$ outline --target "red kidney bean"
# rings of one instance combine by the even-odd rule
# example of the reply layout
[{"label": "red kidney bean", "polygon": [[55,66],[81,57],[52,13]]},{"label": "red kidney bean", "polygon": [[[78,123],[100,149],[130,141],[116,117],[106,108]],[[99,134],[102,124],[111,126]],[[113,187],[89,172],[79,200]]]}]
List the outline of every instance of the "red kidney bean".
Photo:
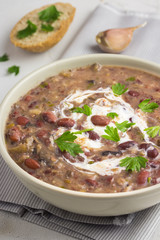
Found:
[{"label": "red kidney bean", "polygon": [[133,121],[132,117],[128,119],[130,120],[129,121],[133,123]]},{"label": "red kidney bean", "polygon": [[33,95],[39,95],[40,91],[40,90],[36,88],[37,89],[33,89],[30,94]]},{"label": "red kidney bean", "polygon": [[98,183],[96,180],[90,179],[85,179],[85,182],[89,185],[95,187],[99,184]]},{"label": "red kidney bean", "polygon": [[160,178],[153,177],[151,182],[153,183],[151,184],[156,184],[160,183],[160,179],[159,181]]},{"label": "red kidney bean", "polygon": [[147,156],[150,158],[156,158],[157,157],[159,153],[157,149],[155,148],[151,149],[153,150],[148,150],[147,152]]},{"label": "red kidney bean", "polygon": [[139,145],[140,150],[141,149],[145,149],[146,150],[152,145],[149,143],[143,143]]},{"label": "red kidney bean", "polygon": [[138,79],[136,79],[136,81],[138,84],[142,84],[142,82]]},{"label": "red kidney bean", "polygon": [[158,179],[160,183],[160,178],[159,180],[160,176],[160,169],[159,169],[156,174],[157,179],[158,177]]},{"label": "red kidney bean", "polygon": [[91,117],[91,120],[94,125],[103,126],[105,126],[109,124],[110,120],[108,117],[100,115],[95,115]]},{"label": "red kidney bean", "polygon": [[106,184],[110,184],[113,178],[113,176],[104,176],[104,180],[103,180]]},{"label": "red kidney bean", "polygon": [[44,138],[48,137],[48,131],[44,129],[43,129],[39,131],[38,131],[36,135],[37,135],[37,136],[40,140]]},{"label": "red kidney bean", "polygon": [[25,164],[28,168],[35,169],[41,168],[40,167],[40,165],[35,159],[29,158],[25,160]]},{"label": "red kidney bean", "polygon": [[20,141],[21,139],[22,134],[18,128],[18,127],[15,126],[13,127],[10,129],[9,128],[8,134],[11,141],[16,142]]},{"label": "red kidney bean", "polygon": [[118,148],[121,150],[125,150],[135,145],[135,142],[133,141],[128,141],[123,143],[122,143],[118,145]]},{"label": "red kidney bean", "polygon": [[147,183],[147,180],[149,176],[149,172],[148,171],[144,171],[142,170],[138,175],[137,180],[138,184],[143,184]]},{"label": "red kidney bean", "polygon": [[29,123],[29,119],[23,116],[19,116],[19,118],[18,116],[16,120],[17,124],[24,126],[28,123]]},{"label": "red kidney bean", "polygon": [[37,120],[36,122],[36,126],[40,128],[44,126],[44,122],[40,120]]},{"label": "red kidney bean", "polygon": [[47,147],[50,143],[49,134],[49,132],[47,130],[43,129],[39,131],[38,131],[36,135]]},{"label": "red kidney bean", "polygon": [[87,157],[93,155],[93,153],[89,152],[84,152],[84,153]]},{"label": "red kidney bean", "polygon": [[157,170],[155,175],[152,177],[152,182],[151,180],[152,184],[156,184],[160,183],[160,169],[158,170]]},{"label": "red kidney bean", "polygon": [[160,146],[160,140],[159,138],[156,142],[156,145],[159,146]]},{"label": "red kidney bean", "polygon": [[87,133],[89,134],[89,139],[93,140],[97,140],[101,138],[100,137],[96,132],[92,131],[88,131]]},{"label": "red kidney bean", "polygon": [[75,123],[75,121],[69,118],[63,118],[61,119],[60,119],[57,121],[57,125],[60,126],[70,128],[68,127],[73,127]]},{"label": "red kidney bean", "polygon": [[45,171],[44,169],[44,174],[50,174],[52,172],[51,169],[46,169]]},{"label": "red kidney bean", "polygon": [[160,104],[160,100],[155,100],[155,102],[159,105]]},{"label": "red kidney bean", "polygon": [[47,147],[51,142],[49,138],[46,138],[45,140],[44,138],[44,142]]},{"label": "red kidney bean", "polygon": [[160,88],[155,88],[155,91],[160,92]]},{"label": "red kidney bean", "polygon": [[101,161],[101,157],[96,155],[96,157],[95,155],[92,159],[96,162]]},{"label": "red kidney bean", "polygon": [[140,95],[139,92],[133,90],[129,90],[128,93],[130,96],[134,97],[138,97]]},{"label": "red kidney bean", "polygon": [[146,98],[149,99],[154,100],[153,96],[149,96],[149,97]]},{"label": "red kidney bean", "polygon": [[10,114],[11,118],[13,118],[17,117],[18,114],[19,116],[19,112],[15,110],[16,111],[14,111]]},{"label": "red kidney bean", "polygon": [[42,115],[43,120],[49,123],[55,123],[57,120],[57,118],[53,112],[49,111],[47,112],[43,112]]},{"label": "red kidney bean", "polygon": [[24,97],[24,101],[28,102],[31,101],[32,97],[31,95],[28,95]]},{"label": "red kidney bean", "polygon": [[65,151],[62,153],[63,156],[71,162],[73,163],[76,162],[74,157],[69,153]]},{"label": "red kidney bean", "polygon": [[150,167],[156,169],[154,168],[159,168],[160,162],[160,161],[151,160],[150,162],[149,160],[150,166]]},{"label": "red kidney bean", "polygon": [[83,157],[78,155],[77,157],[78,161],[83,162],[84,162],[84,158]]},{"label": "red kidney bean", "polygon": [[77,127],[78,130],[83,130],[84,129],[82,125],[80,124],[78,124]]},{"label": "red kidney bean", "polygon": [[28,108],[32,108],[36,106],[37,105],[37,101],[35,101],[31,102],[28,106]]}]

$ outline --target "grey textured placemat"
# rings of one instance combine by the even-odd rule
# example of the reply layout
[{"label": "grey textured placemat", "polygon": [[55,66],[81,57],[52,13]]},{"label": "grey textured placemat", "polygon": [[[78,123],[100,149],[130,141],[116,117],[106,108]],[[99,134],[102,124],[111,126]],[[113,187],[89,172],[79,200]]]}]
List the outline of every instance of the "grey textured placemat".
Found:
[{"label": "grey textured placemat", "polygon": [[71,41],[70,47],[63,53],[62,58],[67,58],[72,56],[76,56],[86,54],[98,53],[102,53],[96,42],[95,38],[98,33],[105,30],[115,28],[130,27],[138,25],[147,21],[147,25],[143,28],[138,29],[134,32],[132,41],[128,47],[121,54],[138,57],[160,63],[160,48],[159,44],[160,40],[160,30],[159,32],[160,18],[157,16],[154,17],[146,14],[137,14],[131,13],[131,14],[119,11],[107,5],[102,5],[98,7],[89,19],[85,24],[79,33],[76,37],[72,43]]},{"label": "grey textured placemat", "polygon": [[126,239],[135,240],[145,240],[149,239],[155,228],[160,220],[160,205],[157,205],[151,208],[138,212],[138,213],[115,217],[95,217],[76,214],[60,209],[44,201],[36,196],[31,192],[22,184],[8,167],[1,156],[0,159],[0,209],[2,210],[11,212],[16,214],[23,219],[37,224],[44,227],[63,233],[82,240],[82,239],[86,240],[90,239],[97,240],[102,240],[106,239],[113,240],[116,238],[118,240]]},{"label": "grey textured placemat", "polygon": [[[83,239],[87,240],[91,239],[96,240],[102,240],[107,239],[112,240],[116,239],[117,240],[127,239],[132,240],[146,240],[150,238],[155,228],[160,221],[160,204],[140,212],[123,216],[115,217],[93,217],[76,214],[62,210],[47,203],[36,196],[23,186],[8,167],[2,158],[0,158],[0,209],[18,214],[23,219],[35,223],[39,225],[71,236],[82,240]],[[99,6],[89,19],[86,24],[73,41],[62,57],[64,58],[89,53],[97,53],[101,52],[95,42],[95,35],[100,31],[110,28],[135,25],[140,23],[147,19],[147,16],[128,14],[127,15],[117,11],[109,7]],[[148,19],[148,26],[141,31],[137,31],[135,34],[134,40],[124,54],[134,56],[140,57],[155,61],[160,63],[160,54],[157,50],[159,47],[159,43],[160,33],[156,31],[159,27],[160,20],[151,18],[153,19]]]}]

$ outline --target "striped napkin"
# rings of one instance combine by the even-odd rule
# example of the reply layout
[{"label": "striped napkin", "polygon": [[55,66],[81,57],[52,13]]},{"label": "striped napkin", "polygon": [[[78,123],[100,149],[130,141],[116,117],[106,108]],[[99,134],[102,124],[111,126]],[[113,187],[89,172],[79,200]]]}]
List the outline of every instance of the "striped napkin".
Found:
[{"label": "striped napkin", "polygon": [[[16,177],[8,167],[1,156],[0,158],[0,209],[9,212],[15,213],[20,217],[25,220],[53,230],[63,233],[82,240],[102,240],[106,239],[113,240],[120,240],[124,239],[135,240],[146,240],[150,239],[156,227],[160,221],[160,206],[159,204],[148,209],[132,214],[115,217],[97,217],[75,214],[58,208],[42,200],[29,191]],[[147,18],[148,24],[142,31],[138,30],[135,34],[135,38],[128,49],[124,53],[127,55],[135,56],[155,61],[156,62],[160,62],[160,54],[156,51],[159,47],[158,35],[160,34],[157,30],[159,28],[160,20],[157,18],[151,18],[145,14],[145,16],[141,15],[125,14],[105,5],[102,5],[97,8],[88,21],[65,52],[61,58],[63,58],[90,53],[96,53],[101,52],[95,43],[95,36],[98,32],[109,28],[135,25],[144,22]]]}]

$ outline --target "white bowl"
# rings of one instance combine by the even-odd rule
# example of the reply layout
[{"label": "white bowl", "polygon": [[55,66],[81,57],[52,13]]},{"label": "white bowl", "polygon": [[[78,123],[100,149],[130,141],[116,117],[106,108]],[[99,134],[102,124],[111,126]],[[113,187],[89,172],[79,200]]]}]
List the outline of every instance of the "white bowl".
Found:
[{"label": "white bowl", "polygon": [[95,63],[96,62],[101,64],[126,66],[140,69],[160,76],[160,68],[158,64],[127,56],[107,54],[95,54],[93,55],[88,55],[57,61],[41,68],[30,74],[19,82],[7,95],[3,101],[0,108],[0,114],[1,118],[0,125],[0,151],[5,161],[24,185],[39,197],[58,207],[72,212],[89,215],[98,216],[112,216],[126,214],[138,211],[154,205],[160,202],[160,184],[159,184],[146,188],[129,192],[113,193],[87,193],[63,189],[44,182],[32,176],[19,167],[11,158],[6,149],[4,132],[6,121],[12,105],[22,96],[50,76],[55,75],[62,71],[73,68]]}]

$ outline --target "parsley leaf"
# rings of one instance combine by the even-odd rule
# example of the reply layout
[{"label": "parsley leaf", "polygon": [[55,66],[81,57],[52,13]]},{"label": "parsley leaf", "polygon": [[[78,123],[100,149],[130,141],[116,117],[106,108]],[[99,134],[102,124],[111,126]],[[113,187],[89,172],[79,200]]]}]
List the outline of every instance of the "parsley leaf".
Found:
[{"label": "parsley leaf", "polygon": [[74,135],[75,134],[69,131],[67,131],[63,133],[60,137],[55,140],[55,142],[58,146],[59,148],[62,152],[65,151],[69,152],[71,155],[75,157],[78,153],[83,153],[83,152],[79,144],[74,143],[74,140],[78,137]]},{"label": "parsley leaf", "polygon": [[54,30],[54,29],[50,24],[46,25],[47,24],[42,24],[41,26],[41,30],[45,32],[49,32]]},{"label": "parsley leaf", "polygon": [[140,171],[141,168],[145,168],[146,166],[146,162],[149,161],[145,158],[140,156],[135,156],[137,157],[127,157],[123,159],[120,160],[120,166],[122,167],[126,167],[127,172],[128,170],[135,171]]},{"label": "parsley leaf", "polygon": [[150,112],[150,113],[154,111],[154,109],[158,108],[160,106],[158,104],[153,102],[149,103],[149,101],[152,99],[145,99],[145,100],[141,102],[138,106],[143,112]]},{"label": "parsley leaf", "polygon": [[82,108],[78,107],[70,109],[72,112],[81,113],[86,114],[84,115],[90,116],[92,114],[92,110],[88,105],[84,105]]},{"label": "parsley leaf", "polygon": [[133,76],[134,77],[130,77],[125,80],[127,81],[135,81],[136,78]]},{"label": "parsley leaf", "polygon": [[128,131],[126,130],[131,127],[133,125],[135,125],[135,123],[131,123],[126,120],[126,121],[121,122],[123,123],[118,123],[116,122],[115,124],[118,129],[122,132]]},{"label": "parsley leaf", "polygon": [[8,73],[12,74],[13,73],[16,75],[18,75],[19,71],[19,68],[21,67],[14,65],[8,68]]},{"label": "parsley leaf", "polygon": [[150,127],[143,130],[146,131],[149,136],[149,137],[154,138],[158,133],[160,137],[160,126],[152,126],[154,127]]},{"label": "parsley leaf", "polygon": [[8,55],[6,54],[2,55],[0,58],[0,62],[8,61],[9,59]]},{"label": "parsley leaf", "polygon": [[28,25],[25,29],[18,31],[17,36],[17,38],[22,39],[27,37],[31,35],[36,32],[37,28],[38,27],[29,20],[27,22]]},{"label": "parsley leaf", "polygon": [[75,157],[78,153],[83,153],[82,149],[81,149],[80,145],[73,142],[74,143],[70,142],[60,142],[58,141],[56,142],[58,146],[62,152],[65,151],[67,151],[71,155]]},{"label": "parsley leaf", "polygon": [[107,133],[109,135],[102,135],[103,138],[113,141],[118,142],[120,139],[117,128],[109,127],[111,126],[106,126],[106,129],[104,130],[106,134]]},{"label": "parsley leaf", "polygon": [[115,95],[121,95],[127,91],[129,89],[124,87],[126,86],[121,84],[122,83],[118,83],[114,85],[112,85],[112,90]]},{"label": "parsley leaf", "polygon": [[40,20],[43,21],[44,21],[48,23],[51,22],[49,23],[56,21],[58,19],[62,12],[58,11],[56,7],[53,5],[49,7],[38,13],[39,17]]},{"label": "parsley leaf", "polygon": [[118,117],[118,114],[114,112],[111,112],[107,114],[107,117],[109,117],[113,119],[115,118],[113,117]]},{"label": "parsley leaf", "polygon": [[88,89],[92,87],[95,83],[93,82],[89,82],[88,86],[87,87]]}]

